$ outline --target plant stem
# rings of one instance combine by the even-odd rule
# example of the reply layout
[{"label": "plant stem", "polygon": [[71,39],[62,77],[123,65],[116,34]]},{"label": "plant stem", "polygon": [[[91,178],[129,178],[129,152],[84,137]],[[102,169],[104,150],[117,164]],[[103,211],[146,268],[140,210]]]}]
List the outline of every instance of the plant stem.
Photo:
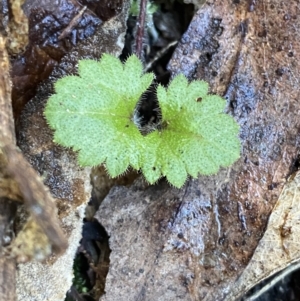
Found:
[{"label": "plant stem", "polygon": [[142,56],[143,41],[144,35],[144,31],[146,15],[147,0],[140,0],[140,6],[138,20],[137,25],[136,44],[136,54],[141,60]]}]

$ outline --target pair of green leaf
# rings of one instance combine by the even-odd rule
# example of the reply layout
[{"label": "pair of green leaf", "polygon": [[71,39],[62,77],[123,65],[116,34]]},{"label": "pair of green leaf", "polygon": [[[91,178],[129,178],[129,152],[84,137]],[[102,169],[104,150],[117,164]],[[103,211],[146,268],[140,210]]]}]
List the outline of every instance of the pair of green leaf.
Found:
[{"label": "pair of green leaf", "polygon": [[110,176],[115,177],[124,173],[130,166],[137,170],[141,170],[149,183],[155,183],[161,176],[166,176],[169,182],[177,187],[181,187],[189,175],[196,178],[199,174],[208,175],[216,173],[221,166],[225,167],[230,165],[240,157],[240,143],[238,137],[239,127],[232,117],[224,113],[225,100],[216,95],[208,95],[208,84],[203,81],[194,81],[189,84],[186,78],[182,75],[176,76],[171,82],[167,89],[159,84],[157,88],[157,96],[162,115],[163,129],[154,131],[145,136],[141,134],[134,120],[134,113],[138,102],[142,94],[148,89],[154,78],[152,73],[143,74],[142,63],[135,55],[130,56],[124,65],[118,59],[105,53],[99,62],[92,60],[79,60],[79,76],[67,76],[57,81],[55,85],[55,94],[49,98],[45,111],[45,116],[51,128],[55,130],[54,141],[66,147],[71,147],[78,152],[79,164],[83,166],[95,166],[104,163]]}]

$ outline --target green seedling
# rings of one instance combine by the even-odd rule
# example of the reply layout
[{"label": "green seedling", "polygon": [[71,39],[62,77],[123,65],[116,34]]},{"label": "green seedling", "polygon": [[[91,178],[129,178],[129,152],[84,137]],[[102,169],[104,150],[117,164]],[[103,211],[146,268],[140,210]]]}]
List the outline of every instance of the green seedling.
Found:
[{"label": "green seedling", "polygon": [[178,75],[172,80],[167,88],[160,85],[156,87],[157,98],[161,114],[161,119],[157,127],[151,132],[146,135],[142,134],[136,112],[141,95],[148,89],[155,76],[151,73],[144,73],[141,61],[134,55],[130,56],[123,65],[119,59],[105,53],[100,61],[90,60],[80,60],[78,70],[79,76],[68,76],[58,80],[55,85],[55,94],[48,100],[44,114],[50,127],[54,130],[54,141],[62,146],[69,147],[78,152],[78,161],[81,166],[95,166],[104,164],[108,173],[111,177],[116,177],[126,172],[130,167],[141,171],[148,182],[152,184],[164,175],[174,187],[181,187],[189,175],[195,178],[200,174],[205,175],[211,175],[217,173],[220,167],[227,167],[234,163],[240,156],[240,142],[238,138],[239,127],[233,118],[224,112],[226,101],[219,96],[208,94],[208,86],[206,82],[197,80],[189,83],[184,75]]}]

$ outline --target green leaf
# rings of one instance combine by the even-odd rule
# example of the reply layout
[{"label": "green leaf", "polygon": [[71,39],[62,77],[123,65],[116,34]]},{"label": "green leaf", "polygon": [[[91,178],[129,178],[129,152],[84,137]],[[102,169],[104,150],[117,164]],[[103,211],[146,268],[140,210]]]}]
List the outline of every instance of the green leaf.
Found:
[{"label": "green leaf", "polygon": [[200,81],[195,81],[188,85],[186,78],[182,75],[178,75],[172,81],[167,89],[158,85],[157,92],[158,101],[162,112],[162,119],[163,129],[160,133],[156,131],[150,134],[146,137],[150,144],[156,146],[151,148],[143,161],[142,169],[146,178],[150,183],[154,183],[161,175],[166,176],[169,182],[177,187],[181,187],[186,180],[188,174],[196,178],[199,173],[205,175],[211,175],[217,173],[221,166],[226,167],[235,162],[240,157],[240,143],[238,137],[239,127],[232,117],[224,113],[225,105],[225,100],[218,96],[214,95],[207,95],[208,87],[207,83]]},{"label": "green leaf", "polygon": [[79,76],[70,76],[60,79],[55,85],[55,94],[50,97],[45,110],[45,116],[51,128],[55,130],[54,141],[66,147],[71,147],[79,152],[78,156],[79,162],[82,166],[95,166],[105,162],[108,173],[113,177],[117,176],[125,172],[130,165],[139,170],[141,163],[140,154],[143,149],[143,137],[133,122],[132,118],[135,106],[143,92],[148,88],[154,77],[152,73],[142,75],[142,64],[136,56],[130,56],[124,65],[116,58],[106,54],[99,62],[91,60],[83,60],[79,62]]},{"label": "green leaf", "polygon": [[167,88],[157,85],[157,96],[162,115],[161,121],[156,130],[145,136],[139,132],[139,121],[135,113],[138,102],[141,96],[148,88],[152,82],[154,77],[152,73],[143,74],[142,64],[135,55],[130,56],[124,64],[111,55],[105,54],[100,61],[88,60],[80,60],[78,70],[80,76],[68,76],[57,81],[55,85],[55,94],[50,97],[45,110],[45,116],[51,128],[55,130],[54,141],[66,147],[71,147],[78,152],[79,163],[83,166],[94,166],[104,163],[110,176],[115,177],[125,172],[129,166],[142,171],[148,182],[152,184],[164,175],[173,186],[180,187],[185,183],[188,175],[196,178],[198,174],[209,175],[217,173],[220,167],[227,167],[239,158],[240,152],[240,143],[238,137],[239,127],[232,117],[224,113],[226,102],[220,96],[208,94],[208,84],[203,81],[194,81],[189,83],[183,75],[176,76]]}]

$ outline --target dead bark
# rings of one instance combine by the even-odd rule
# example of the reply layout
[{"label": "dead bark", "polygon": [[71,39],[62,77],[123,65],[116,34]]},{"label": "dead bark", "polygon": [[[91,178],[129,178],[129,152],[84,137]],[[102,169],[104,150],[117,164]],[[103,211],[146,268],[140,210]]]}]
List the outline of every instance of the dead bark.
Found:
[{"label": "dead bark", "polygon": [[11,101],[11,93],[10,68],[9,58],[6,49],[6,39],[0,34],[0,140],[0,233],[0,249],[1,253],[0,262],[0,300],[15,300],[16,259],[12,255],[3,251],[3,247],[7,246],[13,239],[12,226],[16,211],[16,203],[13,201],[20,201],[24,199],[27,206],[31,212],[37,223],[47,236],[53,247],[54,251],[61,252],[65,249],[67,245],[61,229],[60,228],[56,214],[56,208],[53,200],[36,173],[22,155],[17,149]]},{"label": "dead bark", "polygon": [[[6,182],[7,185],[6,190],[19,197],[16,200],[20,200],[20,189],[25,202],[34,217],[53,245],[54,251],[59,252],[63,251],[66,247],[66,243],[61,229],[55,213],[56,209],[54,201],[37,174],[30,165],[24,158],[21,153],[17,150],[11,101],[11,85],[9,72],[10,66],[7,52],[6,51],[6,41],[4,37],[0,37],[0,62],[1,66],[0,83],[0,122],[1,126],[0,137],[0,147],[4,154],[2,167],[8,175],[2,182]],[[15,192],[11,192],[11,188],[15,188]],[[0,195],[4,193],[3,189]],[[10,195],[5,196],[10,198]]]}]

